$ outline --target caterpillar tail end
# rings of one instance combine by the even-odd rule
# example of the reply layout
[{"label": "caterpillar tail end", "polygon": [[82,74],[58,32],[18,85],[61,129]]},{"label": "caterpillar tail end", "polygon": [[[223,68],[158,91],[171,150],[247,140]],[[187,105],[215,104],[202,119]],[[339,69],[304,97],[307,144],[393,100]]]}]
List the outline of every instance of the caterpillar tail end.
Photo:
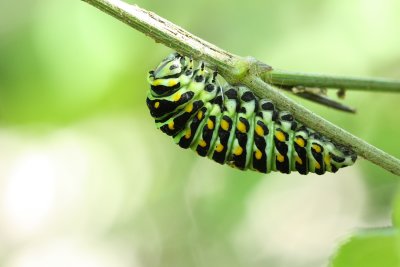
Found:
[{"label": "caterpillar tail end", "polygon": [[333,165],[334,165],[338,168],[342,168],[353,165],[356,161],[357,159],[357,155],[355,152],[348,148],[343,146],[337,145],[336,145],[333,151],[332,150],[330,154],[331,156]]}]

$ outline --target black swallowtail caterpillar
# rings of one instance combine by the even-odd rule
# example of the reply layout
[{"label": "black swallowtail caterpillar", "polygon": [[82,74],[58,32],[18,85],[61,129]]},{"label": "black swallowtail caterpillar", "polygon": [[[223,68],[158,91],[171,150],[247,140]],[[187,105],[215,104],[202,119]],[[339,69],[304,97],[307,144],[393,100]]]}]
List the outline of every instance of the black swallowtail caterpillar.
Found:
[{"label": "black swallowtail caterpillar", "polygon": [[216,79],[217,73],[209,73],[201,62],[196,69],[192,60],[177,53],[173,53],[163,60],[154,71],[149,71],[148,80],[151,86],[147,99],[147,103],[151,116],[155,118],[156,126],[162,131],[173,138],[176,143],[183,148],[190,148],[195,151],[201,156],[206,156],[221,164],[226,164],[243,170],[250,169],[265,173],[276,171],[287,173],[298,171],[301,175],[311,172],[322,175],[326,172],[335,172],[340,168],[354,164],[357,157],[355,153],[343,146],[338,145],[311,129],[297,122],[289,112],[277,110],[270,100],[257,98],[248,88],[232,86],[228,84],[221,87]]}]

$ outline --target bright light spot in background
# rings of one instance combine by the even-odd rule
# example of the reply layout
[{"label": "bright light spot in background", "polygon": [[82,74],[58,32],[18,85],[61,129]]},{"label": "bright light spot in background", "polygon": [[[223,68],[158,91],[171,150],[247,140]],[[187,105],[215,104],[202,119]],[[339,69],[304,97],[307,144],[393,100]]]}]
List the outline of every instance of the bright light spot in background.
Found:
[{"label": "bright light spot in background", "polygon": [[4,211],[4,215],[7,219],[6,226],[9,230],[22,236],[30,235],[34,232],[45,222],[54,203],[56,171],[54,167],[55,163],[45,151],[28,151],[16,160],[10,171],[6,181],[3,206]]},{"label": "bright light spot in background", "polygon": [[[97,119],[93,119],[40,135],[36,133],[32,135],[19,129],[0,129],[0,213],[0,256],[8,262],[12,262],[11,266],[37,266],[27,264],[33,259],[41,266],[132,266],[132,264],[123,265],[113,264],[97,264],[103,261],[101,255],[93,255],[103,251],[92,248],[105,239],[107,234],[116,224],[130,220],[145,206],[145,201],[152,181],[150,159],[144,136],[147,130],[137,131],[137,127],[142,127],[141,122],[129,116],[119,116]],[[50,243],[64,235],[75,235],[84,240],[97,240],[92,243],[83,244],[82,253],[77,250],[71,251],[72,245],[66,248],[60,247],[55,250],[49,245],[36,250],[43,242]],[[60,265],[64,258],[58,258],[58,265],[51,261],[66,252],[65,257],[77,257],[68,261],[69,265]],[[128,235],[116,241],[129,242],[124,247],[128,248],[137,241]],[[104,250],[123,250],[123,248],[110,246]],[[42,265],[47,260],[53,264]],[[38,252],[38,258],[33,257]],[[153,257],[157,257],[155,252]]]},{"label": "bright light spot in background", "polygon": [[0,158],[3,166],[0,170],[0,235],[5,242],[14,243],[23,242],[55,229],[61,225],[57,220],[61,218],[64,222],[70,216],[71,211],[76,207],[76,203],[82,199],[83,192],[82,188],[87,174],[87,151],[82,140],[75,131],[67,130],[61,130],[54,133],[38,137],[37,135],[31,136],[27,133],[21,134],[17,131],[5,131],[0,133],[0,147],[2,147]]},{"label": "bright light spot in background", "polygon": [[12,260],[6,262],[5,267],[103,267],[126,266],[134,267],[139,266],[134,256],[134,250],[126,244],[103,244],[98,241],[85,240],[78,238],[63,238],[41,243],[33,247],[24,248],[13,255]]}]

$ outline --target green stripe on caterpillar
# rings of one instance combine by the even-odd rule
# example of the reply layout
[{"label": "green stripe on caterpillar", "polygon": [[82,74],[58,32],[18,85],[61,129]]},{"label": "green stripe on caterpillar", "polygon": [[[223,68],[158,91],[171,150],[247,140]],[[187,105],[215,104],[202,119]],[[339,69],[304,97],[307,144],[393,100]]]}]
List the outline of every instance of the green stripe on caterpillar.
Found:
[{"label": "green stripe on caterpillar", "polygon": [[242,170],[250,169],[265,173],[276,171],[287,173],[297,171],[301,174],[315,173],[321,175],[327,172],[337,172],[339,168],[353,165],[358,156],[348,148],[334,143],[317,132],[297,122],[289,112],[279,111],[269,99],[260,99],[245,87],[232,86],[228,84],[221,86],[217,80],[217,72],[209,73],[202,62],[196,68],[192,60],[177,53],[173,53],[163,60],[154,70],[149,72],[148,79],[150,90],[146,101],[151,115],[155,120],[156,126],[167,135],[172,136],[175,142],[183,148],[190,148],[195,151],[201,156],[206,156],[221,164],[226,164]]}]

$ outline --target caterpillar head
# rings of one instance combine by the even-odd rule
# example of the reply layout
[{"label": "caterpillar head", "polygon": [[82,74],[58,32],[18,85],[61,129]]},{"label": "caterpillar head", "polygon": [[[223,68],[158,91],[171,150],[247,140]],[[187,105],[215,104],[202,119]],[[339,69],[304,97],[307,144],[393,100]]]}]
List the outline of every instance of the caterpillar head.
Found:
[{"label": "caterpillar head", "polygon": [[175,52],[171,54],[162,61],[156,68],[153,72],[153,75],[154,79],[160,79],[177,78],[183,71],[186,67],[188,63],[185,57]]},{"label": "caterpillar head", "polygon": [[[177,53],[172,53],[159,64],[154,71],[150,71],[148,77],[148,81],[151,86],[151,92],[155,95],[161,96],[162,95],[168,95],[176,91],[182,86],[186,85],[190,80],[191,70],[187,70],[191,66],[192,62],[191,60],[188,62],[187,58]],[[188,71],[190,72],[188,77]]]}]

